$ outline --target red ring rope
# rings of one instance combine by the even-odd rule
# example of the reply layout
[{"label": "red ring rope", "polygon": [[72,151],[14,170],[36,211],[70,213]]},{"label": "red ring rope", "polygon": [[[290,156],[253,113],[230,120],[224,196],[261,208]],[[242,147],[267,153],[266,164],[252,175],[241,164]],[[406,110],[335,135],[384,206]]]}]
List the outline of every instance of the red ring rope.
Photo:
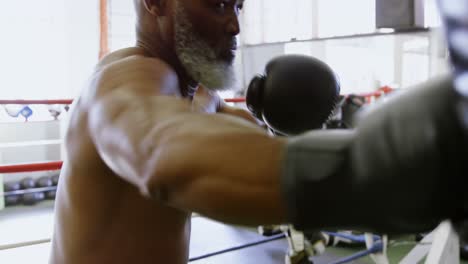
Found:
[{"label": "red ring rope", "polygon": [[0,104],[11,104],[30,105],[53,105],[55,104],[68,105],[72,104],[73,100],[69,99],[58,99],[56,100],[0,100]]},{"label": "red ring rope", "polygon": [[[72,104],[73,100],[69,99],[59,99],[55,100],[0,100],[0,105],[3,104],[3,105],[8,104],[33,105],[52,105],[57,104],[64,105],[68,105]],[[241,103],[246,101],[246,99],[244,98],[228,98],[230,99],[225,99],[226,102],[231,103]]]},{"label": "red ring rope", "polygon": [[22,164],[8,165],[0,166],[0,173],[13,173],[32,172],[47,171],[60,170],[64,162],[60,161],[55,161],[53,162],[38,163],[26,164]]},{"label": "red ring rope", "polygon": [[[0,105],[12,104],[27,105],[52,105],[56,104],[63,105],[71,105],[73,101],[74,100],[68,99],[59,99],[55,100],[0,100]],[[225,102],[230,103],[242,103],[247,102],[245,98],[239,97],[241,98],[233,98],[225,99]],[[366,97],[374,97],[374,96],[378,97],[387,92],[381,91],[377,91],[375,92],[361,94],[361,96]]]},{"label": "red ring rope", "polygon": [[230,103],[241,103],[246,102],[246,99],[244,98],[228,98],[230,99],[225,99],[225,102]]}]

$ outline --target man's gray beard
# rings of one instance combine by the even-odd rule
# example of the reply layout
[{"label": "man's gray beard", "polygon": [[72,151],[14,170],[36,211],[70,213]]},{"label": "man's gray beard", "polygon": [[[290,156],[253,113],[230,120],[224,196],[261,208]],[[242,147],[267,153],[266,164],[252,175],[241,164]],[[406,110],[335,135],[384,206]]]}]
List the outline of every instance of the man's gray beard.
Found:
[{"label": "man's gray beard", "polygon": [[190,22],[184,12],[183,8],[178,3],[175,26],[175,47],[176,53],[180,61],[187,72],[195,81],[199,82],[205,87],[211,90],[221,91],[224,90],[232,89],[235,82],[235,73],[232,63],[224,62],[217,58],[215,51],[204,41],[196,35]]}]

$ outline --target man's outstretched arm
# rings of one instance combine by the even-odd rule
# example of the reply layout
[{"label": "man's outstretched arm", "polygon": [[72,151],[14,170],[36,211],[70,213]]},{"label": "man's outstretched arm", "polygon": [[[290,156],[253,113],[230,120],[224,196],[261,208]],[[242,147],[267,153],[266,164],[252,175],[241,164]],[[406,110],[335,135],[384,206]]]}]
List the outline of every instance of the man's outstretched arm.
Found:
[{"label": "man's outstretched arm", "polygon": [[[166,181],[156,181],[148,186],[153,194],[170,189],[165,201],[176,207],[197,211],[222,221],[244,224],[265,224],[285,221],[294,223],[299,229],[348,228],[386,232],[417,232],[431,230],[443,219],[455,219],[463,216],[464,192],[462,188],[467,169],[467,155],[462,143],[464,139],[461,128],[454,111],[454,96],[450,78],[442,78],[425,83],[378,106],[364,115],[356,130],[347,131],[315,131],[296,137],[284,139],[270,137],[245,129],[236,130],[237,123],[218,115],[225,130],[211,133],[204,125],[199,127],[185,124],[192,129],[180,129],[182,133],[170,135],[164,149],[165,155],[160,158],[160,175],[168,176]],[[190,180],[177,182],[187,170],[191,167]]]},{"label": "man's outstretched arm", "polygon": [[144,59],[132,65],[118,65],[118,70],[126,73],[120,75],[111,69],[100,78],[101,85],[111,88],[101,89],[97,97],[90,106],[89,130],[99,153],[109,168],[121,177],[141,190],[143,195],[183,210],[194,211],[225,221],[249,224],[266,223],[281,223],[284,219],[284,210],[282,206],[279,180],[284,141],[270,136],[261,128],[249,121],[228,114],[210,114],[198,112],[189,101],[179,97],[173,92],[178,90],[175,75],[164,65],[151,59]]}]

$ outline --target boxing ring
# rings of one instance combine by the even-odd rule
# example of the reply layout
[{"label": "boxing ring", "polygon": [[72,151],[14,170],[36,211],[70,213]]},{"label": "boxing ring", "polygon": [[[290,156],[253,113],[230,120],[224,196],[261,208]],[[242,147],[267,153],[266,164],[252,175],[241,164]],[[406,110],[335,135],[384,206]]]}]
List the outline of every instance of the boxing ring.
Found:
[{"label": "boxing ring", "polygon": [[[16,260],[34,256],[46,263],[50,246],[50,242],[53,225],[53,206],[59,178],[60,170],[64,162],[60,160],[26,163],[0,164],[0,263],[11,263],[14,258],[16,263],[24,263]],[[202,217],[192,217],[193,230],[190,251],[190,263],[284,263],[284,255],[291,246],[282,233],[266,237],[258,234],[255,230],[225,225]],[[326,233],[331,235],[361,244],[366,249],[361,251],[350,250],[338,251],[331,250],[312,258],[315,263],[362,263],[358,259],[370,255],[375,263],[385,263],[388,244],[382,242],[382,237],[370,241],[368,234],[356,236]],[[446,256],[448,251],[451,255],[458,246],[454,233],[449,224],[443,223],[440,228],[430,234],[407,255],[400,263],[417,263],[413,260],[428,255],[426,263],[441,263],[441,259],[450,259],[450,263],[459,263],[454,259]],[[24,118],[26,123],[30,122],[30,117],[34,115],[33,106],[38,105],[47,106],[51,119],[46,121],[63,123],[61,118],[68,112],[73,101],[69,99],[61,100],[0,100],[0,104],[11,118]],[[358,95],[366,104],[370,104],[392,92],[391,88],[385,87],[373,93]],[[224,99],[228,103],[244,106],[245,98]],[[1,236],[11,230],[19,229],[17,225],[25,227],[22,232],[13,232],[16,238],[11,235]],[[343,96],[342,101],[346,100],[350,96]],[[210,233],[218,235],[206,237]],[[39,224],[42,228],[35,230]],[[10,216],[16,214],[20,217]],[[0,147],[0,159],[2,151]]]}]

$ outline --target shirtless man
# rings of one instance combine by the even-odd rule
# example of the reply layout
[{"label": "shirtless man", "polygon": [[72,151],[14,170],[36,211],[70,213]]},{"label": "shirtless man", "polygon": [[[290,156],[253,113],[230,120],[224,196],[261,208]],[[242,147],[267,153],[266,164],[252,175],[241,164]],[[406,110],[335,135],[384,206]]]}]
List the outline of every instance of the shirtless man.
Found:
[{"label": "shirtless man", "polygon": [[[56,205],[56,221],[50,263],[153,263],[176,264],[187,263],[190,233],[190,209],[194,208],[203,213],[209,214],[218,208],[227,206],[235,209],[255,212],[259,208],[276,206],[270,200],[279,200],[278,189],[262,186],[260,190],[247,187],[241,184],[228,186],[232,194],[245,193],[245,203],[230,203],[228,194],[224,194],[217,186],[226,186],[227,181],[198,182],[191,187],[191,171],[180,172],[172,171],[181,177],[165,176],[167,169],[158,165],[161,159],[178,159],[178,157],[164,154],[167,139],[190,143],[188,136],[195,127],[198,133],[205,133],[210,140],[200,147],[200,155],[210,155],[207,149],[236,144],[245,145],[245,153],[238,153],[246,163],[256,159],[257,154],[249,155],[249,149],[256,148],[272,159],[264,159],[242,169],[245,173],[239,175],[248,179],[254,175],[257,165],[272,171],[277,170],[279,157],[268,154],[272,149],[282,147],[282,140],[270,141],[271,137],[257,125],[248,112],[225,106],[215,92],[230,86],[233,79],[232,64],[236,47],[236,36],[239,32],[238,16],[243,0],[135,0],[137,15],[137,46],[109,54],[98,65],[89,85],[75,103],[65,141],[67,157],[62,170]],[[222,166],[230,166],[234,176],[241,168],[222,156],[212,156]],[[177,181],[176,188],[151,188],[166,181]],[[280,216],[260,213],[262,220],[278,222]],[[259,192],[272,196],[253,203],[252,199]],[[207,90],[196,91],[200,82]],[[192,159],[197,160],[198,153],[192,153]]]}]

